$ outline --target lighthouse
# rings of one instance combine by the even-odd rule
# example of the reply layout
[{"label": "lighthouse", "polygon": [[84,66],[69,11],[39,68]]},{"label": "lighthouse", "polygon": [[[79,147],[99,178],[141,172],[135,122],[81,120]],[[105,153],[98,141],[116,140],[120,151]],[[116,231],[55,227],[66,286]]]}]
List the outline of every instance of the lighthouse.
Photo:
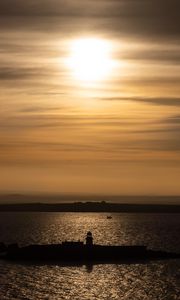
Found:
[{"label": "lighthouse", "polygon": [[86,245],[90,246],[93,245],[93,240],[92,233],[89,231],[88,230],[86,237]]}]

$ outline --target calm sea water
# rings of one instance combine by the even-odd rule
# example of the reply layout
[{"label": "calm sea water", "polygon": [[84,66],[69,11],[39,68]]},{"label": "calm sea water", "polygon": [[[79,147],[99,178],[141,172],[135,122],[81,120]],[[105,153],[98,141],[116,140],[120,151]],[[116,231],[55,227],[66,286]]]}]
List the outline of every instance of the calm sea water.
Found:
[{"label": "calm sea water", "polygon": [[[147,264],[136,264],[80,266],[69,267],[57,265],[42,265],[15,263],[0,261],[0,300],[7,299],[33,299],[63,299],[82,300],[127,299],[131,300],[142,299],[153,300],[157,299],[162,300],[180,299],[180,260],[169,260],[167,261],[151,262]],[[66,239],[73,240],[83,240],[88,230],[92,231],[95,243],[106,244],[146,244],[149,248],[156,249],[160,249],[180,252],[180,214],[112,214],[112,219],[106,219],[107,214],[101,213],[0,213],[0,241],[7,243],[17,242],[22,245],[34,243],[56,243]]]}]

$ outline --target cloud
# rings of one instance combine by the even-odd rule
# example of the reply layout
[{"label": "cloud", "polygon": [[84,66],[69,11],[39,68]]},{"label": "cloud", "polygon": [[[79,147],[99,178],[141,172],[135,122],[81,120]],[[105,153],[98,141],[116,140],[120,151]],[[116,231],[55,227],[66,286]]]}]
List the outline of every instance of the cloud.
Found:
[{"label": "cloud", "polygon": [[172,106],[180,106],[180,98],[175,98],[171,97],[173,98],[143,98],[145,99],[141,98],[142,99],[138,100],[137,101],[149,103],[156,105]]},{"label": "cloud", "polygon": [[160,16],[165,17],[164,14],[169,14],[169,17],[175,16],[179,16],[179,11],[180,5],[178,0],[158,0],[158,6],[156,0],[150,0],[146,1],[142,0],[99,0],[98,2],[94,0],[87,0],[85,3],[84,0],[66,0],[68,1],[60,0],[27,0],[25,3],[24,0],[1,0],[0,5],[1,10],[1,14],[6,15],[72,15],[83,15],[97,16],[101,15],[106,17],[110,15],[115,16],[145,16],[149,15]]},{"label": "cloud", "polygon": [[134,130],[134,133],[139,135],[139,134],[143,136],[143,138],[141,139],[137,139],[134,143],[133,141],[132,145],[136,145],[138,150],[139,146],[147,150],[154,151],[174,151],[179,152],[180,150],[180,115],[173,115],[168,117],[155,120],[150,124],[143,129],[144,128]]},{"label": "cloud", "polygon": [[32,77],[34,70],[33,69],[29,69],[21,68],[21,69],[9,67],[1,67],[0,72],[0,80],[13,80],[26,79],[28,77]]},{"label": "cloud", "polygon": [[[130,118],[125,117],[95,116],[91,117],[87,115],[81,116],[75,115],[58,114],[56,109],[56,114],[51,112],[52,107],[50,110],[39,107],[29,107],[16,116],[9,118],[1,119],[0,129],[4,131],[8,130],[10,137],[10,149],[13,143],[15,142],[16,147],[23,147],[23,145],[36,149],[38,148],[45,149],[49,151],[66,151],[70,152],[77,151],[80,153],[84,151],[90,151],[106,153],[112,153],[120,151],[143,151],[147,150],[160,151],[179,151],[180,121],[180,115],[174,115],[164,118],[155,119],[147,122],[146,118],[139,120],[139,117]],[[32,132],[32,140],[27,142],[21,134],[21,132]],[[51,132],[56,136],[61,136],[61,142],[55,141],[57,142],[50,141]],[[16,135],[20,137],[20,142],[16,141],[11,142],[14,130],[16,131]],[[45,131],[49,133],[45,141],[41,142],[41,136],[43,136]],[[33,133],[35,129],[36,135],[39,136],[39,140],[35,142],[33,139]],[[70,135],[71,142],[67,142],[67,137]],[[77,136],[77,141],[72,138],[73,136]],[[1,148],[5,145],[1,143]],[[86,137],[85,141],[83,137]],[[136,134],[136,139],[134,138]]]},{"label": "cloud", "polygon": [[[164,50],[162,44],[160,49],[155,49],[149,45],[149,48],[152,48],[150,49],[141,49],[140,46],[138,50],[135,50],[132,45],[132,50],[128,48],[128,51],[121,52],[116,55],[116,58],[122,60],[122,59],[139,62],[145,62],[157,64],[158,63],[162,64],[177,65],[177,63],[180,63],[180,48],[175,45],[170,47],[172,48]],[[168,48],[167,46],[164,47]],[[148,44],[147,47],[148,48]]]},{"label": "cloud", "polygon": [[180,106],[180,98],[174,97],[153,97],[155,98],[151,97],[103,97],[105,98],[100,98],[100,100],[107,101],[126,101],[139,102],[156,105],[169,106]]},{"label": "cloud", "polygon": [[32,114],[47,113],[53,112],[53,111],[57,113],[59,110],[64,109],[64,107],[54,106],[32,106],[34,105],[26,107],[25,107],[19,110],[19,112],[24,114],[28,113]]},{"label": "cloud", "polygon": [[151,139],[144,140],[146,139],[141,139],[137,140],[134,144],[131,145],[131,150],[145,151],[145,150],[149,152],[150,151],[154,151],[159,152],[157,151],[164,152],[179,152],[180,150],[180,142],[178,138],[167,138],[155,139],[151,138]]},{"label": "cloud", "polygon": [[[149,150],[158,151],[168,151],[179,152],[180,150],[180,140],[177,138],[168,138],[164,139],[152,139],[146,142],[141,141],[143,148],[146,148],[149,152]],[[180,134],[180,129],[179,132]]]},{"label": "cloud", "polygon": [[[99,32],[110,32],[119,35],[125,35],[145,36],[149,39],[155,37],[170,37],[179,39],[180,29],[180,4],[179,0],[152,0],[145,1],[143,0],[113,0],[109,1],[105,0],[94,1],[90,0],[69,0],[65,1],[61,0],[26,0],[0,0],[0,16],[28,17],[33,18],[38,17],[33,23],[31,19],[31,26],[33,27],[35,23],[47,27],[47,20],[43,25],[43,20],[39,17],[62,17],[61,19],[57,18],[61,24],[66,24],[64,28],[67,32],[70,28],[69,26],[74,16],[78,25],[78,19],[81,19],[79,26],[79,30],[85,28],[91,30],[99,30]],[[48,24],[49,28],[52,28],[53,24],[49,21]],[[28,22],[27,18],[23,20],[18,19],[21,22]],[[55,22],[54,29],[57,27],[58,22]]]},{"label": "cloud", "polygon": [[82,116],[77,114],[72,116],[69,112],[71,110],[67,107],[61,106],[56,107],[54,106],[29,106],[26,105],[25,107],[17,110],[10,118],[5,116],[5,117],[1,116],[0,125],[1,130],[9,129],[12,130],[22,130],[44,128],[48,129],[53,127],[57,129],[60,128],[65,130],[68,129],[79,131],[84,131],[89,129],[94,130],[108,128],[114,129],[127,127],[136,125],[141,124],[137,118],[127,117],[125,118],[105,115],[103,116],[99,115],[93,116],[86,115]]},{"label": "cloud", "polygon": [[174,115],[172,116],[171,116],[162,120],[162,123],[164,120],[164,123],[174,125],[180,125],[180,115]]},{"label": "cloud", "polygon": [[10,66],[0,67],[0,81],[9,80],[22,80],[35,77],[44,76],[48,76],[51,72],[52,74],[52,70],[47,68],[40,68],[32,67],[30,68],[24,67]]}]

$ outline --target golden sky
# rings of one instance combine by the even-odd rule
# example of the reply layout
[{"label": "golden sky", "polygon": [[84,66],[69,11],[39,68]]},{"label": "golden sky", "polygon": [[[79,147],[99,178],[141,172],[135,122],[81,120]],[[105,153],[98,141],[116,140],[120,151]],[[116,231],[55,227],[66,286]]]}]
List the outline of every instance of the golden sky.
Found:
[{"label": "golden sky", "polygon": [[14,192],[31,193],[42,192],[55,193],[120,194],[175,195],[180,194],[180,44],[180,4],[178,0],[151,0],[147,1],[137,0],[101,1],[63,0],[1,0],[0,7],[0,192]]}]

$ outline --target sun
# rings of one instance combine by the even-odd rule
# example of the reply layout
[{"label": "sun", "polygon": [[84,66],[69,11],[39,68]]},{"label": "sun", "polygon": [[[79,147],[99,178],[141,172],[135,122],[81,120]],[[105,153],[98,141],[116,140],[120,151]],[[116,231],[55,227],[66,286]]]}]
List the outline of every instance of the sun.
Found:
[{"label": "sun", "polygon": [[109,74],[111,70],[112,65],[111,52],[111,48],[110,44],[105,40],[94,38],[80,38],[82,39],[73,40],[70,46],[70,54],[68,60],[68,65],[70,68],[74,77],[79,80],[88,83],[100,81],[106,78]]}]

